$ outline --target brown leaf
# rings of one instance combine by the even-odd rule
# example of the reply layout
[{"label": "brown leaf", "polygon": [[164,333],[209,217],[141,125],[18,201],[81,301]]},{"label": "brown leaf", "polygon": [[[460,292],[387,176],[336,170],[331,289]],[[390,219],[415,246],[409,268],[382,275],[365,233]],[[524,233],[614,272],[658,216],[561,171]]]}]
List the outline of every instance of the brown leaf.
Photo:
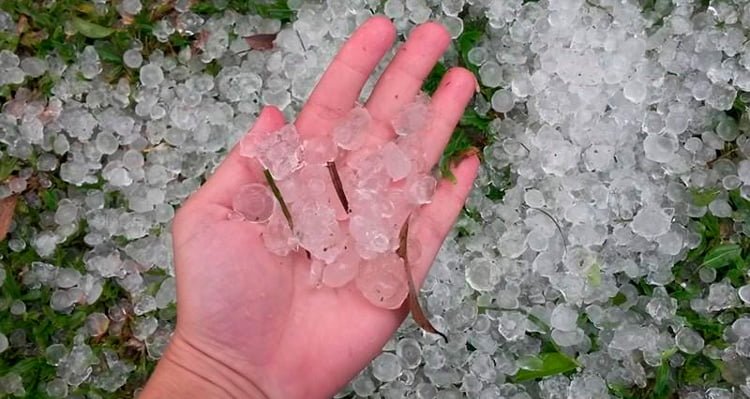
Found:
[{"label": "brown leaf", "polygon": [[17,196],[13,195],[0,200],[0,242],[2,242],[5,238],[13,218],[14,213],[17,201]]},{"label": "brown leaf", "polygon": [[401,229],[399,236],[399,247],[396,252],[403,260],[409,288],[408,301],[410,311],[415,322],[424,330],[428,332],[440,335],[444,339],[447,344],[448,341],[447,336],[436,329],[431,323],[425,314],[419,302],[419,294],[416,288],[412,275],[407,253],[408,229],[409,218],[408,216]]},{"label": "brown leaf", "polygon": [[26,32],[29,27],[28,19],[27,16],[22,14],[19,18],[19,19],[16,25],[16,35],[19,36]]},{"label": "brown leaf", "polygon": [[32,48],[48,38],[48,34],[43,31],[29,31],[20,36],[20,43],[27,47]]},{"label": "brown leaf", "polygon": [[277,35],[278,34],[257,34],[245,37],[245,40],[251,49],[256,50],[271,50],[274,46],[274,41]]},{"label": "brown leaf", "polygon": [[198,54],[199,50],[201,50],[207,41],[210,34],[207,30],[202,30],[198,33],[197,37],[191,45],[191,50],[193,54]]}]

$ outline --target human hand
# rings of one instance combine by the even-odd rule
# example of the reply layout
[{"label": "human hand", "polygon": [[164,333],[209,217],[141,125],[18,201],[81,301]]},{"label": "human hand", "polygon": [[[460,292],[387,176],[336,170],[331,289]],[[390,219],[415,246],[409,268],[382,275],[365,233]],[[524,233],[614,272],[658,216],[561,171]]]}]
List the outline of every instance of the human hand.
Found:
[{"label": "human hand", "polygon": [[[309,261],[302,250],[282,258],[271,253],[264,246],[259,225],[227,217],[237,190],[246,184],[264,181],[261,165],[240,156],[239,144],[200,190],[192,196],[178,212],[172,227],[177,278],[178,324],[170,345],[141,397],[262,397],[307,398],[330,397],[372,360],[407,315],[406,305],[396,311],[374,307],[352,284],[339,288],[316,288],[309,283]],[[329,132],[354,105],[366,80],[397,36],[389,19],[375,16],[362,25],[345,44],[316,87],[295,123],[302,138]],[[423,81],[451,41],[446,29],[436,23],[427,23],[416,28],[379,80],[366,105],[375,125],[365,147],[379,145],[395,136],[389,121],[419,93]],[[441,181],[431,203],[418,210],[410,222],[410,235],[421,241],[421,257],[410,261],[415,282],[420,285],[470,191],[479,163],[476,156],[469,156],[452,169],[457,182]],[[429,131],[421,133],[426,162],[434,166],[477,86],[472,73],[456,67],[446,73],[431,101],[433,119]],[[265,107],[248,135],[276,130],[285,124],[283,115],[274,107]]]}]

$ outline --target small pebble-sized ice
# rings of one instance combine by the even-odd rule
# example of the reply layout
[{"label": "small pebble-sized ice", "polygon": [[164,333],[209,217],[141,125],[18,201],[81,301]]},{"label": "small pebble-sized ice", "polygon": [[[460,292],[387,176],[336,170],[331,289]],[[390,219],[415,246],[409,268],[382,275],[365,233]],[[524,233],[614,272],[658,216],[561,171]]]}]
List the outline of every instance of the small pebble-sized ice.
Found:
[{"label": "small pebble-sized ice", "polygon": [[431,118],[430,103],[430,98],[421,92],[412,102],[405,105],[399,112],[392,121],[393,128],[397,135],[402,136],[406,136],[418,133],[423,132],[429,128]]},{"label": "small pebble-sized ice", "polygon": [[498,112],[503,113],[508,112],[514,108],[514,103],[513,94],[509,91],[500,89],[494,92],[491,98],[491,104],[493,109]]},{"label": "small pebble-sized ice", "polygon": [[552,311],[550,321],[550,326],[561,331],[573,331],[576,329],[578,316],[578,311],[570,305],[566,304],[560,304]]},{"label": "small pebble-sized ice", "polygon": [[398,356],[389,352],[384,352],[373,360],[371,367],[372,367],[372,372],[374,377],[383,382],[390,382],[395,380],[401,374],[402,370],[401,362]]},{"label": "small pebble-sized ice", "polygon": [[154,297],[158,309],[163,309],[168,307],[168,306],[176,301],[176,280],[172,277],[167,277],[161,284],[159,289]]},{"label": "small pebble-sized ice", "polygon": [[157,310],[157,306],[156,301],[154,297],[150,295],[142,295],[134,301],[133,309],[133,313],[138,316],[147,314],[148,313]]},{"label": "small pebble-sized ice", "polygon": [[495,269],[496,269],[496,265],[490,259],[484,258],[476,258],[466,265],[465,272],[465,278],[467,283],[474,289],[481,292],[484,291],[490,291],[494,288],[497,281]]},{"label": "small pebble-sized ice", "polygon": [[402,338],[396,345],[396,354],[403,363],[405,368],[409,369],[413,369],[419,366],[422,361],[422,349],[420,343],[416,339],[410,338]]},{"label": "small pebble-sized ice", "polygon": [[732,217],[731,216],[733,212],[731,205],[725,200],[721,199],[716,199],[710,202],[708,206],[710,212],[715,216],[722,218]]},{"label": "small pebble-sized ice", "polygon": [[734,321],[731,327],[733,333],[741,338],[750,337],[750,318],[746,317],[741,317]]},{"label": "small pebble-sized ice", "polygon": [[301,140],[294,124],[288,124],[278,130],[273,132],[260,132],[256,134],[248,134],[241,140],[241,155],[250,158],[254,158],[258,160],[264,168],[268,169],[274,178],[279,180],[283,180],[299,169],[303,167],[302,150]]},{"label": "small pebble-sized ice", "polygon": [[45,390],[48,395],[53,398],[63,398],[68,397],[69,387],[65,381],[60,378],[54,378],[46,384]]},{"label": "small pebble-sized ice", "polygon": [[397,145],[392,141],[385,144],[381,147],[382,158],[386,171],[393,181],[398,181],[403,179],[410,174],[412,167],[412,163],[407,154]]},{"label": "small pebble-sized ice", "polygon": [[110,319],[103,313],[99,312],[95,312],[88,315],[86,319],[85,324],[86,330],[90,336],[95,337],[101,336],[106,332],[108,328],[110,323]]},{"label": "small pebble-sized ice", "polygon": [[356,286],[367,300],[379,307],[389,309],[395,309],[399,308],[408,295],[408,284],[403,261],[394,254],[372,261],[365,261],[361,263],[359,273],[356,278]]},{"label": "small pebble-sized ice", "polygon": [[736,353],[741,356],[746,358],[750,358],[750,337],[745,337],[738,340],[735,344],[734,348]]},{"label": "small pebble-sized ice", "polygon": [[333,139],[336,144],[343,149],[348,150],[357,150],[366,142],[367,135],[371,128],[372,119],[367,109],[357,104],[333,129],[332,134]]},{"label": "small pebble-sized ice", "polygon": [[679,141],[674,136],[668,135],[648,135],[643,142],[643,147],[645,152],[646,158],[652,161],[662,163],[669,163],[675,158],[679,145]]},{"label": "small pebble-sized ice", "polygon": [[684,326],[675,336],[675,344],[681,351],[689,354],[693,354],[697,353],[703,349],[704,345],[704,339],[700,334],[693,330]]},{"label": "small pebble-sized ice", "polygon": [[45,358],[50,365],[55,366],[59,365],[64,359],[67,355],[68,351],[65,345],[57,343],[59,344],[53,344],[44,349],[44,354]]},{"label": "small pebble-sized ice", "polygon": [[1,332],[0,333],[0,353],[1,353],[7,350],[9,346],[9,342],[7,336]]},{"label": "small pebble-sized ice", "polygon": [[143,85],[147,87],[156,87],[161,84],[164,79],[164,74],[162,68],[158,65],[153,63],[149,63],[140,68],[140,80]]},{"label": "small pebble-sized ice", "polygon": [[636,214],[631,223],[631,227],[633,232],[645,238],[652,239],[660,236],[668,232],[670,228],[672,220],[672,216],[663,209],[652,206],[647,206],[642,209]]},{"label": "small pebble-sized ice", "polygon": [[738,289],[738,295],[741,300],[746,304],[750,304],[750,284],[748,284],[743,286]]},{"label": "small pebble-sized ice", "polygon": [[269,220],[273,212],[275,204],[275,199],[270,189],[266,185],[255,183],[240,186],[232,201],[232,208],[234,212],[245,220],[255,223],[263,223]]},{"label": "small pebble-sized ice", "polygon": [[335,142],[327,135],[320,135],[304,140],[303,145],[303,159],[306,164],[315,165],[315,164],[324,165],[335,160],[338,154],[338,148]]},{"label": "small pebble-sized ice", "polygon": [[36,78],[40,77],[46,73],[48,68],[48,64],[46,60],[41,58],[33,57],[28,57],[21,60],[20,67],[26,75],[32,78]]},{"label": "small pebble-sized ice", "polygon": [[143,57],[140,49],[134,48],[126,50],[123,54],[123,63],[129,68],[133,69],[138,68],[142,65],[143,61]]},{"label": "small pebble-sized ice", "polygon": [[427,175],[416,176],[416,178],[408,183],[407,193],[408,191],[409,200],[417,204],[426,204],[430,203],[434,194],[436,189],[437,181],[433,176]]},{"label": "small pebble-sized ice", "polygon": [[350,243],[344,248],[344,252],[333,262],[325,266],[322,273],[322,283],[326,286],[334,288],[341,287],[354,280],[359,272],[359,268],[361,259]]},{"label": "small pebble-sized ice", "polygon": [[21,300],[17,299],[12,302],[9,310],[11,314],[18,316],[22,315],[27,312],[26,311],[26,304]]},{"label": "small pebble-sized ice", "polygon": [[123,14],[132,16],[136,15],[141,11],[142,7],[140,0],[124,0],[118,5],[118,10]]},{"label": "small pebble-sized ice", "polygon": [[742,182],[746,184],[750,184],[750,160],[741,160],[737,165],[737,173],[738,177],[742,180]]},{"label": "small pebble-sized ice", "polygon": [[623,95],[630,101],[637,104],[642,103],[646,99],[648,91],[646,86],[643,82],[636,79],[633,79],[626,84],[623,89]]},{"label": "small pebble-sized ice", "polygon": [[71,288],[76,286],[81,280],[81,274],[78,270],[65,267],[63,267],[57,270],[57,277],[55,277],[55,282],[59,288]]}]

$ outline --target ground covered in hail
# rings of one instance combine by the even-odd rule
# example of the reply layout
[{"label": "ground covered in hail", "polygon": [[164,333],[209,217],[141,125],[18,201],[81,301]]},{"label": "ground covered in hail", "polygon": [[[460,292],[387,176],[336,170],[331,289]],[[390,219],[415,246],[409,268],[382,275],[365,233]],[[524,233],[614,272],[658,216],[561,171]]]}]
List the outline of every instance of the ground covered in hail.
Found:
[{"label": "ground covered in hail", "polygon": [[[3,0],[0,9],[0,234],[0,395],[63,398],[130,397],[143,386],[168,341],[175,322],[175,285],[169,225],[179,204],[195,191],[254,121],[263,103],[276,105],[290,117],[297,112],[338,47],[361,22],[377,12],[392,18],[402,36],[430,18],[444,23],[455,40],[422,89],[429,95],[447,68],[459,64],[477,73],[480,89],[446,149],[438,171],[423,171],[398,141],[383,151],[385,176],[406,186],[421,185],[400,198],[415,207],[429,200],[435,177],[448,176],[450,161],[474,147],[482,152],[481,174],[458,223],[441,250],[420,295],[434,328],[447,335],[447,342],[408,319],[379,355],[337,397],[424,398],[750,398],[750,143],[750,5],[743,0],[330,0],[326,1],[150,0]],[[372,221],[355,209],[349,231],[358,261],[395,248],[395,224],[371,241]],[[332,143],[315,143],[318,167],[307,172],[313,177],[327,173],[322,165],[357,143],[344,132]],[[303,244],[319,261],[320,284],[357,284],[351,268],[325,278],[326,244],[312,239]],[[269,207],[236,216],[283,223],[268,192],[250,186],[247,191]],[[269,158],[277,174],[302,173],[301,158],[284,164]],[[381,306],[392,307],[407,294],[400,291]]]}]

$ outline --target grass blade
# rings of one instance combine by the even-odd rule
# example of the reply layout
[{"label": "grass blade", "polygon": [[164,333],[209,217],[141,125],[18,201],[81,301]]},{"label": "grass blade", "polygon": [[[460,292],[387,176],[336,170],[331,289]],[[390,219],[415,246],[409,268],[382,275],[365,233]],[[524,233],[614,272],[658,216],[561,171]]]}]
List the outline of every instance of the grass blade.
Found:
[{"label": "grass blade", "polygon": [[328,162],[327,166],[330,176],[338,197],[342,205],[347,213],[351,213],[348,200],[344,191],[343,187],[335,162]]},{"label": "grass blade", "polygon": [[74,17],[72,21],[73,25],[78,32],[85,36],[89,38],[96,39],[101,39],[106,37],[110,35],[116,31],[111,28],[103,26],[87,21],[77,17]]},{"label": "grass blade", "polygon": [[728,265],[734,261],[741,258],[742,249],[740,245],[736,244],[724,244],[712,249],[707,253],[701,266],[701,267],[720,268]]},{"label": "grass blade", "polygon": [[541,360],[541,365],[538,369],[530,370],[523,369],[519,370],[513,378],[514,382],[520,382],[539,379],[545,377],[569,372],[575,370],[579,365],[575,360],[562,353],[556,352],[552,352],[550,353],[543,353],[538,356],[539,360]]},{"label": "grass blade", "polygon": [[268,169],[264,169],[264,175],[275,197],[279,203],[290,228],[290,230],[294,231],[293,220],[288,208],[276,183]]},{"label": "grass blade", "polygon": [[408,216],[401,229],[399,236],[399,247],[397,251],[398,256],[403,260],[409,288],[408,301],[410,311],[415,322],[424,330],[428,332],[440,335],[447,344],[448,341],[447,336],[436,329],[430,322],[423,310],[419,302],[419,296],[412,276],[411,269],[408,259],[407,247],[408,229],[409,218]]}]

